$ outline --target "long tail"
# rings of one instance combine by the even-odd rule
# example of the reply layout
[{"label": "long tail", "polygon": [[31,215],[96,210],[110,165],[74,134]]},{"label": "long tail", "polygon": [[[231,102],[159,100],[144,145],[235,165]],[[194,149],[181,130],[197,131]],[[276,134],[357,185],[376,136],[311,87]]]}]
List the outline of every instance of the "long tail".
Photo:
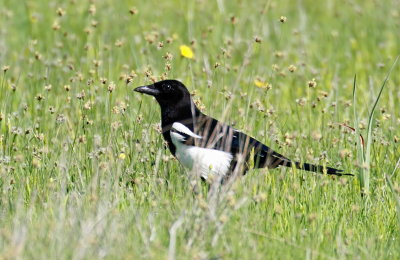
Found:
[{"label": "long tail", "polygon": [[321,166],[322,165],[315,165],[307,163],[293,162],[288,158],[274,151],[267,146],[263,146],[263,148],[260,152],[255,155],[255,162],[256,160],[255,168],[261,168],[266,167],[271,168],[275,168],[279,166],[291,167],[293,166],[299,169],[307,171],[330,175],[343,176],[345,175],[350,176],[354,176],[353,174],[345,173],[342,170],[334,168]]},{"label": "long tail", "polygon": [[[298,162],[294,162],[295,167],[302,170],[320,173],[325,173],[329,175],[345,176],[353,176],[353,174],[345,173],[344,174],[343,170],[329,167],[325,167],[320,165],[315,165],[307,163],[304,163],[302,164]],[[290,165],[284,165],[290,167],[292,163],[293,162],[289,162]]]}]

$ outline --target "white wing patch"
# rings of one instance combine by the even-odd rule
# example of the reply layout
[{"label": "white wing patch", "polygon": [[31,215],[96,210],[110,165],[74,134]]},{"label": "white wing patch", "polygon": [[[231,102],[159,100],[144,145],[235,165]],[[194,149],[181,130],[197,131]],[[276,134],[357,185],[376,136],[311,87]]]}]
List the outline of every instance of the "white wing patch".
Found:
[{"label": "white wing patch", "polygon": [[229,170],[230,164],[233,157],[230,153],[218,150],[187,145],[180,142],[185,140],[184,136],[178,132],[188,135],[192,137],[201,139],[202,137],[194,133],[188,128],[182,124],[175,122],[172,127],[170,134],[172,141],[176,148],[175,156],[179,160],[181,164],[192,172],[198,174],[205,179],[207,179],[209,175],[218,175],[222,176],[226,175]]},{"label": "white wing patch", "polygon": [[182,124],[177,122],[175,122],[174,124],[173,122],[172,129],[174,130],[183,133],[192,137],[201,139],[202,137],[192,132],[189,128]]}]

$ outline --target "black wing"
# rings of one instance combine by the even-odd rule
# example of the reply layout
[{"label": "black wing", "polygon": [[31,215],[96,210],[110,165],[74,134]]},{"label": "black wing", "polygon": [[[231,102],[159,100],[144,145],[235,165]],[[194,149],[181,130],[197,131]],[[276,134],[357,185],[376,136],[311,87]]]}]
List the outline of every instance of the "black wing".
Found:
[{"label": "black wing", "polygon": [[235,156],[232,164],[233,170],[237,165],[238,161],[241,161],[244,166],[243,171],[245,172],[249,166],[253,166],[255,168],[261,168],[263,167],[274,168],[280,165],[285,165],[290,164],[290,160],[282,155],[274,151],[257,140],[246,134],[241,132],[226,124],[205,115],[200,115],[195,122],[195,133],[203,137],[196,145],[203,147],[221,150],[229,152]]}]

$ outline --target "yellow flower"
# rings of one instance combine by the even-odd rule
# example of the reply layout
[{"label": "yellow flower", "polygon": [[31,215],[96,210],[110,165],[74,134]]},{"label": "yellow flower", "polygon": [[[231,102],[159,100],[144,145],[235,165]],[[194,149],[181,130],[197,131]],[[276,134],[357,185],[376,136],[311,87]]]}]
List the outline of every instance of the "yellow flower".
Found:
[{"label": "yellow flower", "polygon": [[126,154],[124,153],[120,153],[118,157],[120,158],[118,159],[124,160],[126,158]]},{"label": "yellow flower", "polygon": [[262,81],[258,79],[255,79],[254,82],[255,86],[259,87],[257,88],[267,89],[271,89],[272,85],[267,82]]},{"label": "yellow flower", "polygon": [[180,51],[182,56],[189,59],[193,59],[194,58],[194,54],[192,50],[189,46],[185,45],[181,45],[180,47]]}]

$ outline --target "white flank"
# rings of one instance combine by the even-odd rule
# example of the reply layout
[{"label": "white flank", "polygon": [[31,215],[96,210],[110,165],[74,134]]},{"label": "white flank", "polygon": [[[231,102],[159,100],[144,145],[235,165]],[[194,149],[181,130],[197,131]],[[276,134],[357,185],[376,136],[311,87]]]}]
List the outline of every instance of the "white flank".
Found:
[{"label": "white flank", "polygon": [[[193,146],[189,146],[182,143],[179,141],[184,141],[184,137],[177,132],[172,132],[171,130],[170,134],[172,141],[176,148],[176,152],[175,155],[182,165],[191,171],[191,172],[199,175],[205,179],[207,179],[209,175],[217,175],[222,176],[226,175],[229,170],[230,164],[233,157],[230,153],[218,150],[212,149]],[[203,138],[195,134],[188,128],[180,123],[174,123],[172,127],[174,130],[196,138]]]}]

